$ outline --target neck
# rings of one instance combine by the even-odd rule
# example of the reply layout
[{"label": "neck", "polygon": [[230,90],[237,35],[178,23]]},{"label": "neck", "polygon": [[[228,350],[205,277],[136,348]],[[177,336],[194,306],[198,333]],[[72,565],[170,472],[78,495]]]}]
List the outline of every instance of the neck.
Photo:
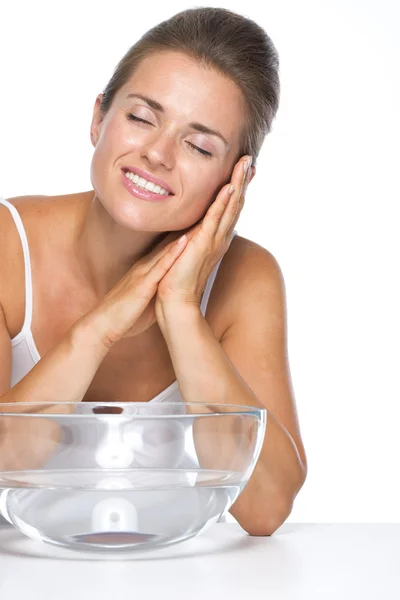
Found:
[{"label": "neck", "polygon": [[101,300],[135,264],[140,259],[150,252],[158,242],[164,238],[167,232],[155,232],[130,230],[116,222],[106,210],[93,190],[83,193],[80,197],[84,196],[84,202],[78,202],[79,212],[76,230],[75,248],[80,267],[97,297]]}]

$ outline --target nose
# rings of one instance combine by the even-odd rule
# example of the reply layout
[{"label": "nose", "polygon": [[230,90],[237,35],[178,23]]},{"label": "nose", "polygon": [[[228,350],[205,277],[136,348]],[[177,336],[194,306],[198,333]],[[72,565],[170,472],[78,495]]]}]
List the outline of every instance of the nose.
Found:
[{"label": "nose", "polygon": [[141,158],[147,158],[148,162],[153,165],[162,165],[169,170],[173,168],[175,159],[175,141],[172,136],[164,132],[154,132],[154,134],[150,135],[146,142],[142,143],[141,154]]}]

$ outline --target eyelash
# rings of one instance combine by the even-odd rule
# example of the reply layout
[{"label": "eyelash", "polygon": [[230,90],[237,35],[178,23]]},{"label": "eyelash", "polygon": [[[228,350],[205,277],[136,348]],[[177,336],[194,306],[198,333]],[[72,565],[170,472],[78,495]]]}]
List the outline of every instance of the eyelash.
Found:
[{"label": "eyelash", "polygon": [[[200,148],[199,148],[190,142],[187,142],[190,146],[201,154],[206,158],[210,158],[213,157],[211,153]],[[143,119],[139,118],[134,115],[130,113],[128,115],[128,120],[137,121],[145,123],[152,124],[151,123]]]}]

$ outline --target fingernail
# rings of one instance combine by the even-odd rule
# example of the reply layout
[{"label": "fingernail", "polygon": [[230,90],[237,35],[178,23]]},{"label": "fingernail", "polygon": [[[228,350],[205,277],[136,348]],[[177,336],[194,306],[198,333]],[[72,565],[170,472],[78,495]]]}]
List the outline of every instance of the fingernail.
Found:
[{"label": "fingernail", "polygon": [[246,170],[248,171],[252,163],[252,156],[249,156],[247,160],[247,168]]}]

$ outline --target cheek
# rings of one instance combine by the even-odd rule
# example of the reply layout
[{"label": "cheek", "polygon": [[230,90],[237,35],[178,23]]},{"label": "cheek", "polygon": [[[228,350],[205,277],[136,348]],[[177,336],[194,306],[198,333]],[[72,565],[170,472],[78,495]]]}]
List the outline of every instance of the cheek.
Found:
[{"label": "cheek", "polygon": [[203,171],[205,172],[198,175],[200,176],[194,178],[191,186],[193,195],[197,198],[198,202],[204,207],[210,202],[215,195],[217,190],[216,189],[217,183],[216,178],[211,175],[209,170]]},{"label": "cheek", "polygon": [[94,150],[91,162],[90,169],[90,177],[93,188],[98,194],[102,189],[106,178],[104,172],[104,168],[106,161],[105,157],[102,155],[104,154],[101,140],[100,139]]},{"label": "cheek", "polygon": [[184,192],[184,196],[183,198],[185,218],[192,224],[202,219],[215,199],[218,192],[218,190],[215,186],[211,186],[209,182],[207,184],[191,186],[191,189]]},{"label": "cheek", "polygon": [[125,152],[131,151],[133,146],[138,145],[138,141],[137,136],[134,136],[128,124],[119,119],[115,118],[107,122],[106,126],[102,130],[98,145],[98,152],[103,156],[109,155],[109,160],[115,159]]},{"label": "cheek", "polygon": [[109,138],[104,135],[100,136],[99,140],[94,150],[92,157],[90,169],[90,176],[93,187],[98,193],[105,192],[107,185],[110,181],[111,171],[113,163],[112,158],[112,148],[110,148]]},{"label": "cheek", "polygon": [[102,128],[101,133],[93,153],[90,171],[91,180],[94,188],[100,191],[100,189],[104,190],[113,171],[116,160],[121,156],[128,153],[132,150],[132,145],[129,141],[127,134],[128,130],[125,129],[124,125],[116,120],[111,120]]}]

